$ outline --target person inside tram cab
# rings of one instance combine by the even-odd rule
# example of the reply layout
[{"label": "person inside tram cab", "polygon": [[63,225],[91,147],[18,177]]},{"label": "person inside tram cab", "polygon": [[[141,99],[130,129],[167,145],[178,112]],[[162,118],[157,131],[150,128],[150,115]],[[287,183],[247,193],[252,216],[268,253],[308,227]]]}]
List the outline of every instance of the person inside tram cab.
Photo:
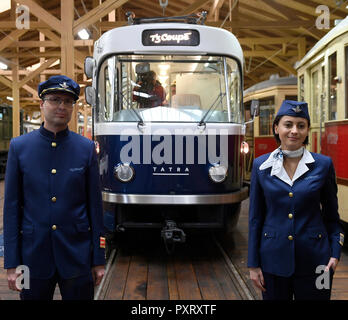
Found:
[{"label": "person inside tram cab", "polygon": [[165,104],[166,100],[166,94],[164,89],[160,82],[157,79],[156,73],[151,70],[141,75],[141,77],[137,84],[140,85],[135,88],[133,99],[140,103],[141,107],[146,108],[161,106]]},{"label": "person inside tram cab", "polygon": [[261,290],[264,300],[330,300],[333,275],[339,260],[344,240],[343,229],[340,224],[340,219],[338,211],[337,187],[333,163],[330,157],[306,151],[310,124],[307,102],[284,100],[273,123],[273,132],[279,147],[271,153],[260,156],[254,160],[251,179],[249,221],[248,264],[251,280],[256,287]]},{"label": "person inside tram cab", "polygon": [[[94,285],[101,283],[105,270],[105,245],[102,204],[97,157],[94,142],[69,130],[68,126],[75,104],[79,97],[80,87],[75,81],[63,75],[51,77],[38,85],[38,94],[41,99],[40,107],[45,119],[40,128],[29,133],[12,139],[10,145],[5,180],[4,213],[4,267],[7,271],[8,285],[11,290],[20,291],[21,300],[52,300],[57,282],[63,300],[94,300]],[[18,266],[26,266],[28,271],[22,275],[30,279],[29,283],[25,283],[23,288],[16,283],[20,273],[16,270]]]}]

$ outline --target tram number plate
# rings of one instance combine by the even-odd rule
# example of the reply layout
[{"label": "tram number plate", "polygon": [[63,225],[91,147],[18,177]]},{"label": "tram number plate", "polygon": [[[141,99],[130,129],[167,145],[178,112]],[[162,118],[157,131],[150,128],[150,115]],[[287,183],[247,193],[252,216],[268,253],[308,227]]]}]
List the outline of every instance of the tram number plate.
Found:
[{"label": "tram number plate", "polygon": [[199,32],[197,30],[179,29],[159,29],[155,30],[154,29],[150,30],[144,30],[142,34],[142,44],[145,46],[198,46],[200,42]]}]

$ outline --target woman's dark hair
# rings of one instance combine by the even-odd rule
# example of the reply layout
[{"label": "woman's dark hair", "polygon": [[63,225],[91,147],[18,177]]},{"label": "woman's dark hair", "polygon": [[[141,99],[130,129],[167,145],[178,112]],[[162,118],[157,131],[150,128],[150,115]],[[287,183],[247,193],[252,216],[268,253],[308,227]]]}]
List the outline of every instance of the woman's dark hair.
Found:
[{"label": "woman's dark hair", "polygon": [[[279,138],[279,134],[276,134],[275,131],[275,125],[279,125],[280,119],[284,116],[282,115],[278,116],[277,115],[275,119],[274,119],[272,128],[273,134],[279,146],[281,144],[281,140]],[[309,140],[308,136],[304,139],[303,145],[307,145],[309,144]],[[310,126],[310,121],[311,120],[307,119],[308,123],[308,129]]]}]

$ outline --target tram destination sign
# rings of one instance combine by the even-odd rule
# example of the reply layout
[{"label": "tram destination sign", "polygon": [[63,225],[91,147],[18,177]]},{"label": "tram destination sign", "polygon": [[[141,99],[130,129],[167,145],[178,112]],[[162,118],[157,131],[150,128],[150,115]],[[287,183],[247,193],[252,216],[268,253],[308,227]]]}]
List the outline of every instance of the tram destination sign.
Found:
[{"label": "tram destination sign", "polygon": [[200,42],[199,32],[197,30],[181,29],[154,29],[150,30],[144,30],[142,34],[142,44],[145,46],[198,46]]}]

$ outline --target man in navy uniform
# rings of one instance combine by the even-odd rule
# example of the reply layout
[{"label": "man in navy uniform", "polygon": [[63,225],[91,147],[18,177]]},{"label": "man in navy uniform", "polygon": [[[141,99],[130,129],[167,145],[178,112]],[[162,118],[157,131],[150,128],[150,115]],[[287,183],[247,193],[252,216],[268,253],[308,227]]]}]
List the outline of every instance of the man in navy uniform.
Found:
[{"label": "man in navy uniform", "polygon": [[[307,103],[288,100],[284,100],[273,123],[273,132],[280,147],[269,154],[262,155],[254,160],[251,181],[249,216],[248,266],[250,270],[250,277],[256,287],[262,290],[263,298],[267,300],[284,299],[296,300],[311,299],[330,299],[332,278],[339,259],[344,240],[344,235],[340,223],[338,208],[336,178],[332,161],[329,157],[307,151],[304,146],[308,143],[310,120]],[[330,280],[322,283],[325,278]],[[325,276],[324,270],[328,271]]]},{"label": "man in navy uniform", "polygon": [[[74,104],[79,99],[80,87],[76,82],[65,76],[54,76],[38,85],[38,93],[41,100],[40,107],[45,119],[40,129],[13,139],[10,144],[5,181],[4,220],[4,266],[7,270],[9,289],[21,291],[20,296],[22,300],[40,299],[51,300],[58,282],[63,300],[93,299],[95,285],[99,284],[104,274],[105,257],[103,241],[104,231],[102,213],[102,203],[99,179],[99,173],[94,142],[68,130]],[[16,267],[20,265],[28,266],[30,273],[30,288],[21,290],[16,283],[17,275]]]}]

